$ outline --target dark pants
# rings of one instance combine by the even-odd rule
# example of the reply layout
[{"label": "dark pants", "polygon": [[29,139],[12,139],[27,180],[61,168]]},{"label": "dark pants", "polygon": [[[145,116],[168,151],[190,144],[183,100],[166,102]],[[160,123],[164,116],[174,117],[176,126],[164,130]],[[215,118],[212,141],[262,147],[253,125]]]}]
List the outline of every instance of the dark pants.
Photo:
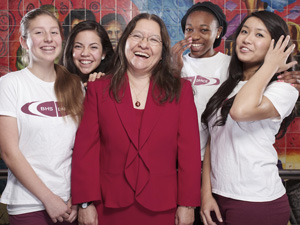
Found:
[{"label": "dark pants", "polygon": [[223,219],[223,223],[219,223],[214,215],[212,215],[213,221],[220,225],[283,225],[287,225],[289,220],[290,214],[290,209],[288,199],[286,195],[283,196],[273,201],[265,202],[253,202],[241,201],[228,198],[218,195],[214,195],[217,202]]},{"label": "dark pants", "polygon": [[77,221],[72,223],[66,222],[61,222],[53,223],[51,219],[45,210],[41,211],[34,212],[15,215],[9,215],[10,225],[76,225],[78,224]]}]

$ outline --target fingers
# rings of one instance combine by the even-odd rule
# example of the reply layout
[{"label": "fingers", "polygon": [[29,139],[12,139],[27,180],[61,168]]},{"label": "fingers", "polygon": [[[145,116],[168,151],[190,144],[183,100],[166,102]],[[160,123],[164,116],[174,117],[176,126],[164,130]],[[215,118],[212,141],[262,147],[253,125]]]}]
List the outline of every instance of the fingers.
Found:
[{"label": "fingers", "polygon": [[218,207],[214,209],[216,216],[219,222],[223,222],[221,214],[219,208]]},{"label": "fingers", "polygon": [[192,42],[192,38],[190,37],[186,39],[184,39],[176,43],[172,48],[172,54],[180,54],[182,55],[184,51],[191,47]]}]

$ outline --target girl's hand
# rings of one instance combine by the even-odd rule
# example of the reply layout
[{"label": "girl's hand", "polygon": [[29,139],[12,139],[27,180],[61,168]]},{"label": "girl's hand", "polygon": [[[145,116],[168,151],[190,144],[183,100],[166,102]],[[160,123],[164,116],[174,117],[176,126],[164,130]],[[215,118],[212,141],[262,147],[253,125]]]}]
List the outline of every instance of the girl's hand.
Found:
[{"label": "girl's hand", "polygon": [[290,36],[289,35],[285,37],[282,35],[277,42],[275,46],[274,45],[274,39],[272,39],[267,53],[265,57],[265,63],[269,63],[271,67],[277,68],[276,74],[277,73],[288,70],[288,69],[297,64],[297,61],[293,61],[288,63],[286,62],[288,57],[293,51],[295,47],[295,43],[287,48],[288,45],[290,40]]},{"label": "girl's hand", "polygon": [[[91,82],[96,81],[94,80],[101,78],[99,77],[105,76],[105,73],[100,72],[96,73],[98,72],[95,72],[91,74],[90,73],[88,81]],[[87,82],[85,82],[84,85],[84,87],[87,87]]]},{"label": "girl's hand", "polygon": [[300,71],[285,71],[285,72],[281,74],[277,77],[279,81],[280,80],[283,80],[284,82],[293,84],[293,85],[300,93]]},{"label": "girl's hand", "polygon": [[70,209],[60,197],[54,194],[53,195],[49,195],[43,203],[48,214],[53,222],[55,223],[59,221],[59,222],[63,222],[63,220],[68,219],[70,215],[72,210]]},{"label": "girl's hand", "polygon": [[211,215],[211,211],[215,212],[216,216],[217,217],[219,222],[223,222],[221,214],[218,206],[216,201],[212,195],[207,195],[202,197],[200,213],[202,220],[204,225],[216,225],[216,223],[212,220]]},{"label": "girl's hand", "polygon": [[67,218],[64,220],[70,223],[74,222],[77,217],[78,207],[77,205],[72,205],[71,200],[71,198],[70,198],[67,204],[67,205],[71,210],[71,212],[68,218]]},{"label": "girl's hand", "polygon": [[171,51],[172,61],[172,65],[176,72],[176,73],[180,74],[181,70],[183,66],[183,60],[182,58],[184,51],[191,47],[192,41],[192,37],[188,37],[190,38],[184,39],[178,42],[172,47]]},{"label": "girl's hand", "polygon": [[98,72],[95,72],[91,74],[90,73],[88,81],[92,81],[91,82],[95,81],[95,80],[100,78],[101,77],[105,75],[105,73],[100,72],[96,73]]}]

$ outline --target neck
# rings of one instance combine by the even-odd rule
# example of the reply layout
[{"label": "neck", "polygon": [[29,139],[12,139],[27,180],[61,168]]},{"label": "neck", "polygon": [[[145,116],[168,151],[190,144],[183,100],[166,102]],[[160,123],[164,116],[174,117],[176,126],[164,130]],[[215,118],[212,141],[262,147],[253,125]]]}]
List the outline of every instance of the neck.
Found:
[{"label": "neck", "polygon": [[243,80],[249,80],[257,71],[259,67],[258,66],[252,67],[254,66],[250,67],[246,67],[246,69],[244,65],[243,74]]},{"label": "neck", "polygon": [[34,63],[30,63],[27,68],[37,77],[42,80],[46,82],[54,82],[56,78],[56,72],[53,63],[49,64]]}]

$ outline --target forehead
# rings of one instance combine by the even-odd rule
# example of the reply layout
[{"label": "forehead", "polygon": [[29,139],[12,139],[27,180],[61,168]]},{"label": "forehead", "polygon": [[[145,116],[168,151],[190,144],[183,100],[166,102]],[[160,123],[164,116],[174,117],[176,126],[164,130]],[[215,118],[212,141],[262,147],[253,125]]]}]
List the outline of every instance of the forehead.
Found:
[{"label": "forehead", "polygon": [[38,27],[39,28],[59,28],[58,22],[55,19],[48,15],[40,15],[38,16],[32,20],[31,20],[29,25],[29,29],[33,29]]},{"label": "forehead", "polygon": [[211,13],[205,10],[196,10],[189,14],[186,21],[186,25],[190,24],[195,25],[209,25],[213,24],[217,25],[218,22],[215,16]]},{"label": "forehead", "polygon": [[75,40],[76,41],[84,42],[86,43],[90,43],[101,42],[101,40],[96,31],[92,30],[85,30],[80,32],[76,35]]},{"label": "forehead", "polygon": [[160,35],[160,31],[161,32],[160,26],[156,21],[152,20],[144,19],[140,19],[142,20],[137,21],[135,28],[132,30],[134,31],[138,30],[139,31],[146,34],[157,35],[161,36]]},{"label": "forehead", "polygon": [[250,29],[260,30],[264,30],[264,31],[268,32],[268,30],[264,23],[259,18],[255,17],[251,17],[249,18],[245,21],[245,22],[243,26],[246,27],[248,27]]}]

